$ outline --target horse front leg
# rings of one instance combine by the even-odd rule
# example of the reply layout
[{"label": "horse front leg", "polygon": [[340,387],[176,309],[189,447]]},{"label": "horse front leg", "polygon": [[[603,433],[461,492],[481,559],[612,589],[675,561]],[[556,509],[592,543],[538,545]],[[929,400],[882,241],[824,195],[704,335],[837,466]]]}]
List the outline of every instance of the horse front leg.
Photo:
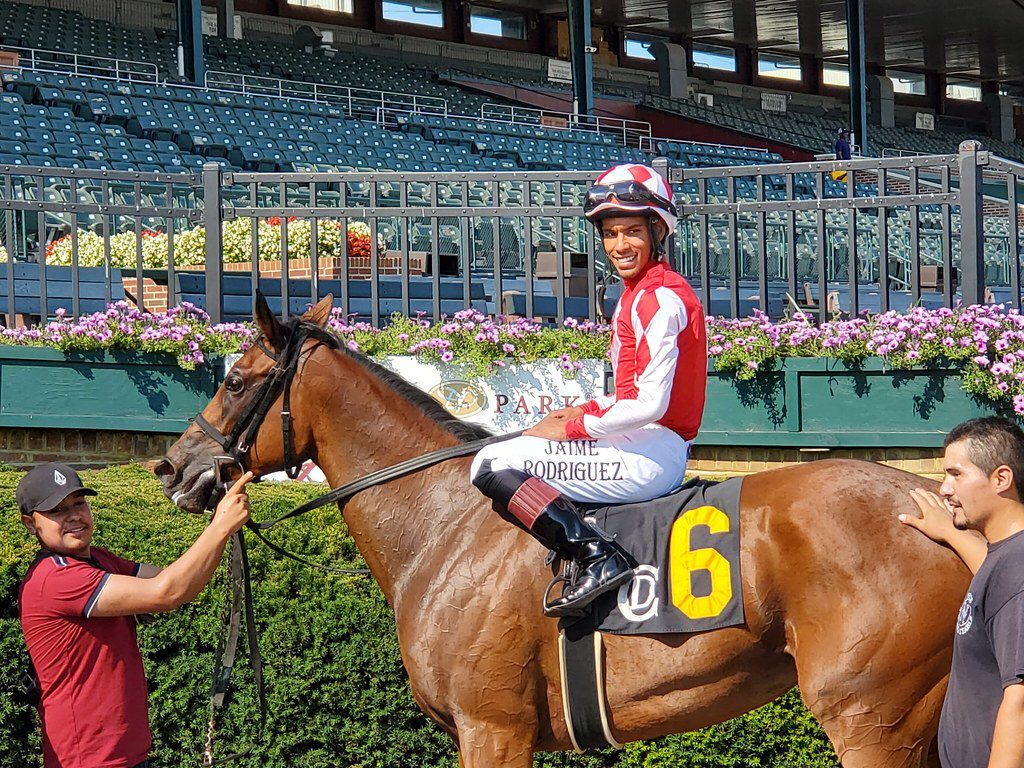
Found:
[{"label": "horse front leg", "polygon": [[489,722],[474,722],[460,725],[458,732],[459,764],[460,768],[532,768],[534,755],[535,729],[526,724],[497,725]]}]

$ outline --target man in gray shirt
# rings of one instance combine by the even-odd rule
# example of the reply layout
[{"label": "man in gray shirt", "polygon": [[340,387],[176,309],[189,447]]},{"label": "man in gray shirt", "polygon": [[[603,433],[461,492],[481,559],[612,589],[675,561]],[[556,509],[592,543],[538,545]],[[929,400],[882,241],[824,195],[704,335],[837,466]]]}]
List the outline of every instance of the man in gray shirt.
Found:
[{"label": "man in gray shirt", "polygon": [[900,521],[954,550],[975,575],[958,615],[954,639],[952,667],[939,725],[939,754],[943,768],[1021,768],[1024,764],[1024,503],[1024,433],[1017,424],[1001,418],[978,418],[957,426],[945,439],[944,467],[945,477],[938,494],[918,489],[911,494],[922,516],[900,515]]}]

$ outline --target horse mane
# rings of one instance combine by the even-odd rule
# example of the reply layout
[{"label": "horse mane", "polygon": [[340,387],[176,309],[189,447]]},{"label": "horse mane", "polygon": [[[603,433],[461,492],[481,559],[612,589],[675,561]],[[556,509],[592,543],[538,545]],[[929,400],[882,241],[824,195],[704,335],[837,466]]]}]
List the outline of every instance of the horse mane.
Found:
[{"label": "horse mane", "polygon": [[[462,441],[467,442],[489,437],[492,433],[484,427],[462,421],[442,407],[435,399],[400,376],[363,353],[352,350],[346,347],[335,334],[327,332],[333,342],[329,346],[346,354],[410,403],[415,406],[437,424]],[[282,327],[287,337],[301,324],[312,325],[303,321],[300,317],[292,317]]]}]

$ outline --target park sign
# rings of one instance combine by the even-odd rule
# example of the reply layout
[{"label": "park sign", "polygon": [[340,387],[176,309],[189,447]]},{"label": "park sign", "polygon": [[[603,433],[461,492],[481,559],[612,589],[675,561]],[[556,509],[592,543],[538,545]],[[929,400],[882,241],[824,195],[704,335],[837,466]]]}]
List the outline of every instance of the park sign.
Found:
[{"label": "park sign", "polygon": [[531,427],[550,411],[578,405],[603,393],[605,365],[601,360],[585,360],[582,367],[569,378],[560,368],[557,360],[542,360],[525,364],[511,363],[496,367],[486,376],[471,375],[467,366],[455,363],[432,362],[409,356],[390,356],[378,361],[430,395],[451,413],[465,421],[483,426],[495,433],[507,433]]}]

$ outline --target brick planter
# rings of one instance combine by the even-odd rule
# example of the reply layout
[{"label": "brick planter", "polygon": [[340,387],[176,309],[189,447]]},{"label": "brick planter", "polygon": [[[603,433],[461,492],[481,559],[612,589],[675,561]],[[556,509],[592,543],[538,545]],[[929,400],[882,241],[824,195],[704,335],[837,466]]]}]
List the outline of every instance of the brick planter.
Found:
[{"label": "brick planter", "polygon": [[[142,301],[144,310],[156,313],[167,312],[169,294],[165,272],[162,279],[144,276]],[[380,275],[400,275],[403,271],[403,257],[399,251],[388,251],[379,256],[378,267]],[[318,277],[323,280],[337,280],[341,278],[343,259],[338,257],[318,258]],[[371,275],[370,257],[351,256],[348,260],[348,279],[353,280],[369,280]],[[312,263],[308,257],[288,260],[288,278],[293,279],[310,279],[312,275]],[[266,278],[280,278],[282,274],[282,261],[276,260],[259,262],[259,275]],[[425,254],[416,253],[409,256],[409,275],[422,275],[426,267]],[[138,297],[137,283],[134,272],[124,271],[121,276],[126,293],[133,297]],[[224,273],[250,272],[252,265],[250,261],[223,264]],[[203,265],[181,267],[178,271],[205,271]]]}]

